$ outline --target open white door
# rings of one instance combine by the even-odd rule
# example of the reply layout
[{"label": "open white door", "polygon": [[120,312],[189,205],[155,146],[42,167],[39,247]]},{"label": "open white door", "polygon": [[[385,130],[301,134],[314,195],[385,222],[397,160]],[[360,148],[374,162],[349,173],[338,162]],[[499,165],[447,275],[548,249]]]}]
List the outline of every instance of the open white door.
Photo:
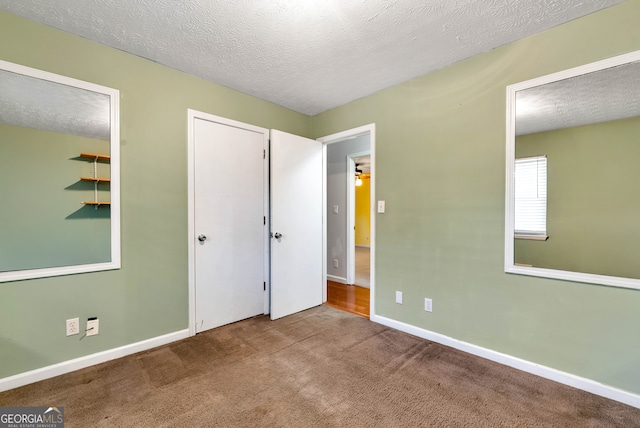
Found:
[{"label": "open white door", "polygon": [[321,142],[271,129],[270,159],[271,166],[271,249],[271,319],[277,319],[322,304],[323,222],[323,158]]}]

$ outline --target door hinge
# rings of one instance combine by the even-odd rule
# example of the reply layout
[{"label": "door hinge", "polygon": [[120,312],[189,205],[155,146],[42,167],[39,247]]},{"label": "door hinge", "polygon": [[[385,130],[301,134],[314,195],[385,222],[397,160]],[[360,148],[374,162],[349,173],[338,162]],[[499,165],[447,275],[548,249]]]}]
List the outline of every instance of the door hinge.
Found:
[{"label": "door hinge", "polygon": [[266,225],[266,216],[263,216],[263,224]]},{"label": "door hinge", "polygon": [[263,290],[266,291],[266,282],[263,282]]},{"label": "door hinge", "polygon": [[263,149],[263,159],[266,159],[266,149]]}]

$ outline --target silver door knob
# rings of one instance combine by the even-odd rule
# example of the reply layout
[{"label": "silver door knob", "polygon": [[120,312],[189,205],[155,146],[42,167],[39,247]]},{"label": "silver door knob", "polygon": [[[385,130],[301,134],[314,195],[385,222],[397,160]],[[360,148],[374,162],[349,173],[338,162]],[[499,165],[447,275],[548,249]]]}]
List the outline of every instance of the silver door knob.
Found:
[{"label": "silver door knob", "polygon": [[274,235],[275,238],[277,239],[281,239],[283,235],[280,233],[276,232]]},{"label": "silver door knob", "polygon": [[207,235],[201,234],[196,238],[201,242],[202,242],[206,241],[207,237],[205,236]]}]

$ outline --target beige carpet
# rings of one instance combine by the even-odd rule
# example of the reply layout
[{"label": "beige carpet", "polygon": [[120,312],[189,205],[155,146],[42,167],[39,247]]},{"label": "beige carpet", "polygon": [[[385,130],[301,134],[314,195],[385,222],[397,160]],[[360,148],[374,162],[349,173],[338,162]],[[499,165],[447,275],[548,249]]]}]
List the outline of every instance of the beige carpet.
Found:
[{"label": "beige carpet", "polygon": [[358,316],[322,306],[276,321],[269,321],[267,317],[258,317],[206,332],[182,341],[0,394],[0,405],[65,406],[66,427],[417,427],[640,427],[640,410],[531,375],[378,325]]},{"label": "beige carpet", "polygon": [[355,279],[354,284],[363,287],[370,288],[370,249],[365,247],[355,247]]}]

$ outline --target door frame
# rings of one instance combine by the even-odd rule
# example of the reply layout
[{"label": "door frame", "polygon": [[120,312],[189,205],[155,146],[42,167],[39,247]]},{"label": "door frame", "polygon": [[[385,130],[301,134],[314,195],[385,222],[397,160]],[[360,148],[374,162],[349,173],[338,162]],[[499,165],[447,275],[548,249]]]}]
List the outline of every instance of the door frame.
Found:
[{"label": "door frame", "polygon": [[346,276],[347,284],[354,285],[355,283],[355,210],[356,206],[355,195],[355,162],[354,158],[370,155],[370,150],[347,154],[347,187],[348,191],[346,192],[347,200],[347,219],[346,223],[347,231],[346,248],[347,246],[346,269]]},{"label": "door frame", "polygon": [[189,336],[194,336],[196,332],[196,287],[195,264],[195,253],[197,237],[195,227],[195,120],[203,120],[252,131],[263,135],[263,143],[265,168],[263,170],[263,212],[265,217],[264,240],[264,246],[263,277],[266,284],[264,292],[264,314],[269,313],[270,296],[269,251],[270,240],[269,233],[270,218],[269,205],[269,152],[268,148],[270,131],[267,129],[191,109],[187,109],[188,129],[187,147],[188,183],[188,302],[188,324]]},{"label": "door frame", "polygon": [[375,317],[375,226],[376,222],[375,211],[375,180],[376,176],[375,171],[375,123],[366,125],[318,138],[317,140],[323,143],[323,302],[327,301],[327,207],[327,145],[354,138],[369,133],[370,139],[371,172],[370,185],[370,297],[370,317]]},{"label": "door frame", "polygon": [[[269,226],[271,222],[269,204],[269,129],[256,126],[199,111],[188,108],[187,112],[188,126],[187,151],[188,181],[188,304],[188,324],[189,336],[196,335],[195,290],[195,243],[196,238],[195,223],[195,138],[194,125],[196,119],[205,120],[249,130],[263,134],[265,151],[264,188],[264,214],[266,218],[264,268],[266,287],[264,295],[264,313],[268,314],[270,310],[270,274],[269,270],[270,246]],[[355,128],[322,137],[316,140],[323,143],[323,199],[322,206],[323,212],[322,287],[322,301],[326,303],[327,297],[327,181],[327,145],[366,134],[370,136],[371,175],[370,184],[370,317],[375,317],[375,226],[376,222],[375,211],[375,123]]]}]

